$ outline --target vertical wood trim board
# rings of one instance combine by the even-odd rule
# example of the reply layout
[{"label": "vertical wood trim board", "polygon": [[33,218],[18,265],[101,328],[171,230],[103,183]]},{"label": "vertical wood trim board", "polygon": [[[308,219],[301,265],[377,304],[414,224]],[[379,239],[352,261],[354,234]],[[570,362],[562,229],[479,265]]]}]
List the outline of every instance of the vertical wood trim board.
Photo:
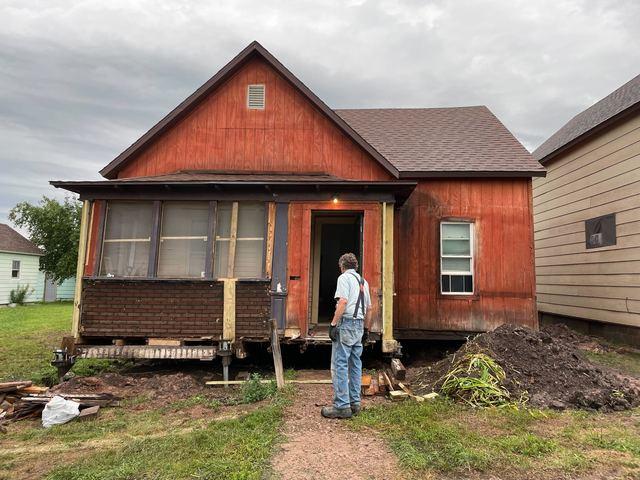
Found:
[{"label": "vertical wood trim board", "polygon": [[88,232],[89,216],[91,207],[91,203],[86,199],[83,204],[81,219],[79,244],[77,264],[76,281],[74,296],[74,305],[72,317],[72,334],[76,339],[79,337],[80,325],[80,314],[82,290],[82,280],[84,273],[84,269],[87,246]]},{"label": "vertical wood trim board", "polygon": [[394,203],[384,203],[382,210],[382,234],[383,236],[382,249],[382,350],[386,353],[396,351],[397,343],[393,337],[393,322],[394,272],[394,242],[393,236],[394,230]]},{"label": "vertical wood trim board", "polygon": [[223,280],[224,284],[224,291],[223,296],[224,300],[223,311],[223,339],[231,342],[235,342],[236,318],[236,279],[228,278]]},{"label": "vertical wood trim board", "polygon": [[232,206],[230,226],[230,236],[228,254],[228,261],[227,278],[235,278],[235,256],[237,237],[238,213],[238,202],[233,202]]}]

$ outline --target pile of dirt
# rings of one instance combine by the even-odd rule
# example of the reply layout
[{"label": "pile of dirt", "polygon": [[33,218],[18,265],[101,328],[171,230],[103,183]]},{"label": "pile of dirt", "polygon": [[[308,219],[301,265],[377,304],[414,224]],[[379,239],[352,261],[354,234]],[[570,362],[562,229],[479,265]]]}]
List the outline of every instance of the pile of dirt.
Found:
[{"label": "pile of dirt", "polygon": [[535,407],[548,407],[558,409],[572,408],[598,410],[625,410],[640,404],[640,383],[636,380],[622,376],[592,364],[578,348],[587,338],[562,326],[553,326],[538,332],[522,326],[504,325],[493,331],[479,335],[465,344],[455,353],[429,367],[413,369],[409,373],[414,390],[421,394],[440,389],[439,381],[451,368],[455,361],[467,353],[486,353],[496,360],[506,373],[504,385],[514,398],[528,398],[528,405]]},{"label": "pile of dirt", "polygon": [[189,398],[196,395],[223,400],[231,394],[224,389],[213,389],[205,385],[205,380],[196,376],[180,372],[172,373],[137,374],[125,375],[117,373],[107,373],[96,376],[80,377],[74,377],[52,388],[52,392],[81,394],[98,393],[109,393],[125,399],[139,397],[144,399],[143,406],[155,406]]}]

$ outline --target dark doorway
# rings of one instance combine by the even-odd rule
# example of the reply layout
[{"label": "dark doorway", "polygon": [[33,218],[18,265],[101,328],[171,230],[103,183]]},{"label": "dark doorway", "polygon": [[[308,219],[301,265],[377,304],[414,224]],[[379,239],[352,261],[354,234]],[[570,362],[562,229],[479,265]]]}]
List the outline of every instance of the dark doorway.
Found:
[{"label": "dark doorway", "polygon": [[337,277],[340,273],[338,265],[338,259],[343,253],[353,252],[358,258],[359,263],[361,263],[362,228],[362,214],[350,212],[346,213],[340,213],[324,213],[314,215],[312,227],[312,272],[313,276],[312,287],[312,307],[310,327],[310,333],[320,333],[327,328],[335,310],[335,301],[334,297]]}]

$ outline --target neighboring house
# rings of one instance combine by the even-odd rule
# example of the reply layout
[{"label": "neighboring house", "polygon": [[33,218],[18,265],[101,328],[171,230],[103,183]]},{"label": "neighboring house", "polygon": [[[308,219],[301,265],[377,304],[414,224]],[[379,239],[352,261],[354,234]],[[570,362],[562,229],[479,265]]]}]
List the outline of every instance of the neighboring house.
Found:
[{"label": "neighboring house", "polygon": [[534,180],[533,202],[534,206],[538,308],[544,321],[562,320],[596,333],[640,343],[640,224],[640,79],[639,75],[571,120],[532,153],[547,169],[547,177]]},{"label": "neighboring house", "polygon": [[74,299],[76,277],[70,277],[59,283],[54,282],[51,278],[42,271],[40,271],[39,274],[37,286],[35,289],[34,296],[41,301],[47,302],[62,301],[70,301]]},{"label": "neighboring house", "polygon": [[[507,322],[537,328],[531,195],[532,177],[544,175],[544,169],[486,107],[332,110],[256,41],[101,171],[106,181],[53,181],[54,186],[78,193],[84,202],[78,278],[80,282],[74,319],[75,340],[85,355],[205,358],[232,353],[243,356],[246,343],[268,341],[272,317],[284,342],[328,343],[327,326],[333,312],[338,255],[350,250],[357,254],[373,294],[373,338],[381,338],[384,352],[396,352],[400,340],[422,338],[452,338],[489,330]],[[143,345],[172,343],[183,344],[175,350]]]},{"label": "neighboring house", "polygon": [[27,303],[42,300],[36,295],[36,290],[39,286],[39,262],[43,252],[34,244],[6,224],[0,224],[0,305],[10,303],[10,292],[18,287],[30,286],[29,292],[26,298]]}]

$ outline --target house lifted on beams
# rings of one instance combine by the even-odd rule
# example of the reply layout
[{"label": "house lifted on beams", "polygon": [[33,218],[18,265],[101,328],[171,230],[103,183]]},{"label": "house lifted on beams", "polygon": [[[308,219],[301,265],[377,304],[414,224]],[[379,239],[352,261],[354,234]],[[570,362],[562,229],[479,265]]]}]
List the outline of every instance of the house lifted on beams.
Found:
[{"label": "house lifted on beams", "polygon": [[55,181],[51,184],[79,194],[84,204],[73,332],[78,350],[85,356],[163,358],[212,358],[219,355],[244,355],[247,342],[264,342],[269,338],[271,319],[276,319],[278,333],[284,342],[328,343],[327,328],[333,309],[338,256],[348,250],[356,253],[373,293],[374,336],[384,352],[396,353],[402,339],[448,338],[489,330],[507,322],[537,327],[532,226],[532,176],[544,176],[544,170],[486,107],[453,108],[332,110],[257,42],[253,43],[100,172],[106,181]]}]

